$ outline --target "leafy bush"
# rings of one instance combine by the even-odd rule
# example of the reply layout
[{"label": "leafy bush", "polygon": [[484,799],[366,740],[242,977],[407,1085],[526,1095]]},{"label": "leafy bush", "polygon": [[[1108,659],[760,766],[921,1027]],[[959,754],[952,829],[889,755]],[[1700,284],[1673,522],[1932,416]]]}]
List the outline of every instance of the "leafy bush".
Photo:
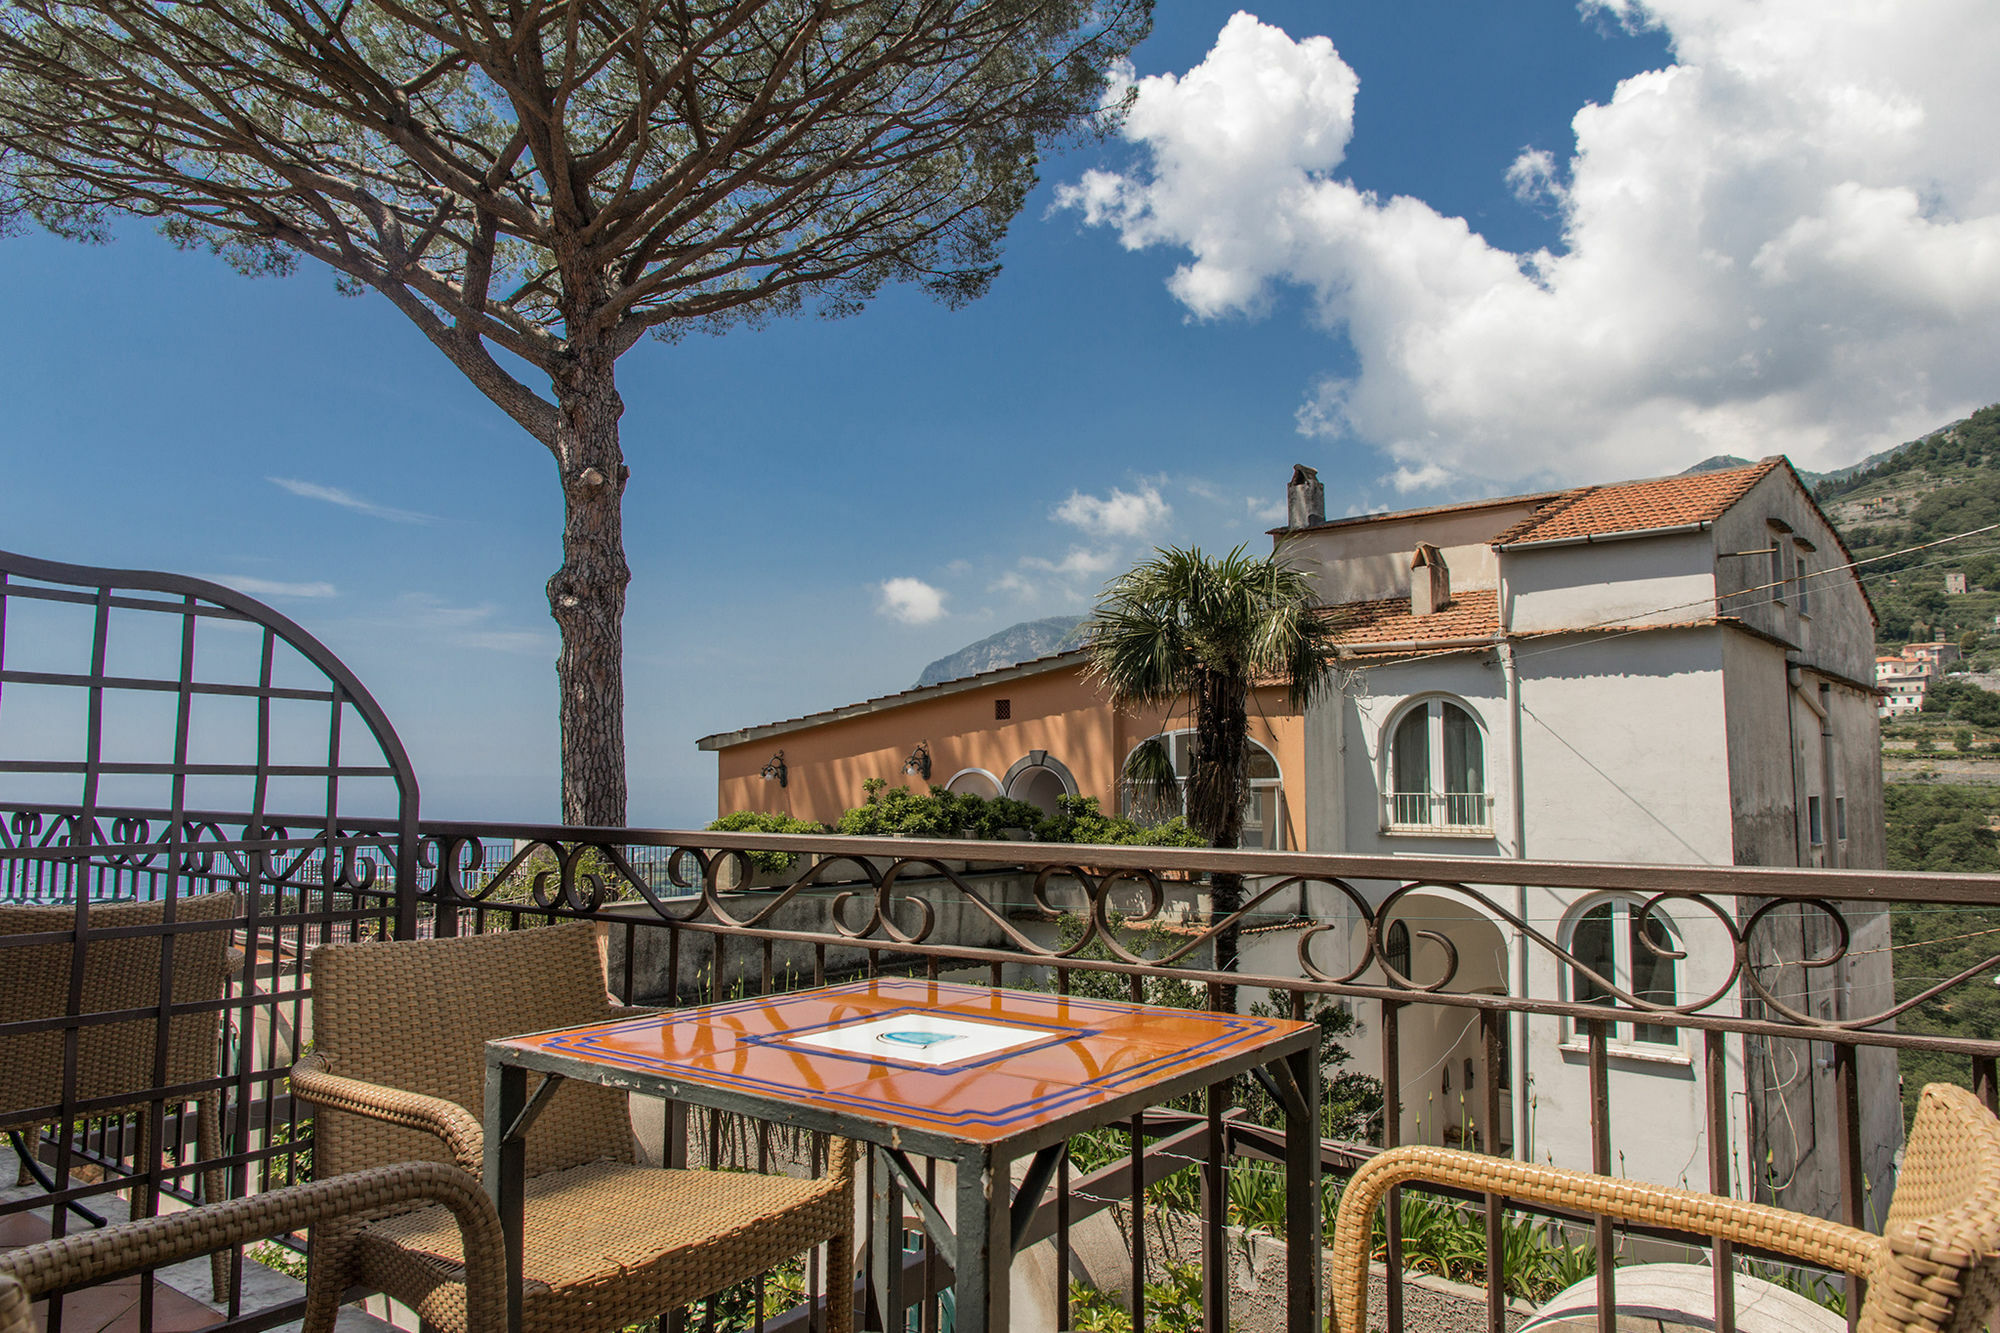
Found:
[{"label": "leafy bush", "polygon": [[1966,680],[1953,677],[1947,677],[1934,682],[1927,691],[1921,712],[1931,717],[1943,716],[1951,720],[1983,727],[2000,727],[2000,694],[1982,688]]},{"label": "leafy bush", "polygon": [[[801,820],[785,814],[755,811],[736,811],[710,822],[705,828],[709,831],[790,834],[824,834],[829,831],[824,824],[815,821]],[[790,868],[796,860],[796,854],[777,851],[752,851],[747,854],[755,869],[768,872],[781,872]]]},{"label": "leafy bush", "polygon": [[[709,831],[896,836],[938,839],[1000,840],[1009,829],[1029,830],[1037,841],[1111,845],[1201,847],[1206,845],[1181,816],[1150,827],[1124,817],[1103,814],[1097,797],[1060,796],[1058,814],[1048,817],[1035,805],[1018,800],[952,792],[933,784],[926,793],[873,778],[864,782],[865,802],[844,812],[834,828],[781,815],[739,810],[707,824]],[[761,852],[750,854],[758,869],[780,871],[791,863],[786,853]]]},{"label": "leafy bush", "polygon": [[1043,819],[1034,827],[1037,841],[1109,845],[1202,847],[1207,844],[1180,815],[1157,825],[1145,826],[1125,817],[1102,813],[1098,797],[1064,796],[1058,798],[1058,813]]},{"label": "leafy bush", "polygon": [[834,832],[854,836],[897,836],[998,840],[1006,829],[1032,829],[1041,817],[1040,809],[1028,803],[1004,798],[987,799],[973,794],[953,793],[933,784],[925,794],[903,786],[892,787],[879,778],[866,781],[864,804],[845,811]]},{"label": "leafy bush", "polygon": [[[1203,1327],[1202,1276],[1199,1264],[1167,1261],[1165,1280],[1144,1283],[1146,1327],[1168,1333],[1195,1333]],[[1131,1333],[1132,1314],[1114,1297],[1078,1282],[1071,1282],[1071,1328],[1077,1333]],[[1229,1324],[1232,1332],[1240,1326],[1233,1319]]]}]

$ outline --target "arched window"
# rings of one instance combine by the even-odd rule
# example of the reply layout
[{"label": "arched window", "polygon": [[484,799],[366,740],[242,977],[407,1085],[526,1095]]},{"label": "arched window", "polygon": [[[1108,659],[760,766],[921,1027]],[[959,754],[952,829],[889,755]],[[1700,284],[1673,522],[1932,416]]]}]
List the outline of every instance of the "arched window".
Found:
[{"label": "arched window", "polygon": [[1465,707],[1445,699],[1433,698],[1416,702],[1392,723],[1386,771],[1384,824],[1391,829],[1489,829],[1491,824],[1491,799],[1486,793],[1484,742],[1479,722]]},{"label": "arched window", "polygon": [[1000,780],[993,774],[981,768],[966,768],[953,775],[945,785],[947,790],[955,794],[980,796],[989,800],[1001,796]]},{"label": "arched window", "polygon": [[[1246,738],[1245,772],[1248,788],[1240,847],[1246,849],[1280,849],[1283,845],[1283,794],[1281,770],[1273,753],[1255,740]],[[1121,778],[1121,807],[1126,816],[1144,824],[1156,824],[1186,813],[1187,785],[1193,762],[1196,734],[1190,729],[1153,736],[1133,749],[1155,741],[1165,745],[1172,762],[1173,778],[1172,789],[1164,791]]]},{"label": "arched window", "polygon": [[1412,954],[1411,936],[1407,926],[1402,920],[1391,923],[1386,934],[1385,953],[1388,967],[1405,981],[1411,978]]},{"label": "arched window", "polygon": [[[1626,897],[1599,899],[1574,916],[1570,922],[1566,947],[1579,964],[1606,979],[1626,994],[1656,1003],[1671,1004],[1677,999],[1677,940],[1670,922],[1658,907],[1646,914],[1642,900]],[[1621,1022],[1609,1025],[1608,1040],[1651,1046],[1680,1046],[1679,1029],[1667,1025]],[[1614,1004],[1613,995],[1579,967],[1570,967],[1570,1000],[1581,1003]]]}]

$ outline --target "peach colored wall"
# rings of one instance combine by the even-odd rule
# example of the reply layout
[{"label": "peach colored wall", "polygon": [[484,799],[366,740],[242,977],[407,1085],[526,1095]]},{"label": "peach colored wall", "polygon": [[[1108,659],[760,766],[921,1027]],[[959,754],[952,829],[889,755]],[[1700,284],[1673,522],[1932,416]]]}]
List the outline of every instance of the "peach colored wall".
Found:
[{"label": "peach colored wall", "polygon": [[[1131,746],[1160,730],[1163,710],[1118,714],[1085,682],[1081,665],[1008,680],[938,698],[915,701],[718,750],[718,811],[755,809],[834,824],[844,810],[864,800],[863,781],[875,777],[919,789],[923,780],[902,772],[903,763],[919,741],[928,740],[933,763],[931,783],[943,785],[964,768],[983,768],[999,779],[1031,750],[1042,749],[1070,770],[1082,795],[1099,797],[1106,810],[1117,810],[1117,772]],[[1286,783],[1286,846],[1305,846],[1303,720],[1286,702],[1282,689],[1260,688],[1250,704],[1250,735],[1275,753]],[[779,748],[784,751],[789,777],[785,789],[760,777],[762,767]],[[1011,701],[1011,720],[995,721],[994,703],[1003,698]],[[1185,726],[1186,709],[1180,709],[1172,726]]]}]

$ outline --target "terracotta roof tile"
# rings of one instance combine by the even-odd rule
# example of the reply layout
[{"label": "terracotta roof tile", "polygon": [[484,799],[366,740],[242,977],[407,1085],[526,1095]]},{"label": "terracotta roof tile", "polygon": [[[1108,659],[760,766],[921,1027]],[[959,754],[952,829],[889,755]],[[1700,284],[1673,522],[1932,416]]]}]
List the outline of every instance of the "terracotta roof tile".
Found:
[{"label": "terracotta roof tile", "polygon": [[1783,458],[1773,457],[1751,466],[1641,481],[1584,487],[1568,492],[1494,539],[1495,546],[1655,530],[1714,520],[1744,495],[1757,482],[1783,464]]},{"label": "terracotta roof tile", "polygon": [[1340,644],[1427,642],[1493,634],[1498,630],[1497,597],[1493,590],[1466,590],[1455,594],[1445,609],[1423,617],[1411,615],[1409,598],[1404,597],[1345,603],[1328,609],[1343,621],[1334,638]]}]

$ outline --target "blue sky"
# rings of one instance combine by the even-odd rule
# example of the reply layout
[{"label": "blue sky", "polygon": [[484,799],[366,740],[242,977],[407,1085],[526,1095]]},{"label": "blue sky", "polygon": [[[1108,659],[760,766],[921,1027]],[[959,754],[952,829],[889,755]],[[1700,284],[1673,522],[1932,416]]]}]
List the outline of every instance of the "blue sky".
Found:
[{"label": "blue sky", "polygon": [[[1159,541],[1261,547],[1293,462],[1319,466],[1336,513],[1572,481],[1673,471],[1711,453],[1792,451],[1804,466],[1836,466],[1998,396],[1985,370],[2000,315],[2000,188],[1969,146],[1990,122],[1996,19],[1979,5],[1952,6],[1885,39],[1862,4],[1737,6],[1450,2],[1263,5],[1254,23],[1228,6],[1174,0],[1133,62],[1143,109],[1123,138],[1050,156],[989,298],[956,313],[894,290],[857,317],[638,346],[621,364],[628,488],[627,728],[634,823],[684,827],[712,816],[714,763],[694,738],[907,687],[926,661],[1022,618],[1083,610],[1104,577]],[[416,758],[430,815],[548,820],[557,813],[554,636],[541,588],[559,560],[560,504],[548,455],[480,397],[380,297],[341,298],[324,272],[253,282],[132,226],[101,248],[24,233],[0,242],[0,274],[13,316],[0,331],[7,414],[0,547],[54,559],[205,574],[267,597],[342,654],[383,701]]]}]

